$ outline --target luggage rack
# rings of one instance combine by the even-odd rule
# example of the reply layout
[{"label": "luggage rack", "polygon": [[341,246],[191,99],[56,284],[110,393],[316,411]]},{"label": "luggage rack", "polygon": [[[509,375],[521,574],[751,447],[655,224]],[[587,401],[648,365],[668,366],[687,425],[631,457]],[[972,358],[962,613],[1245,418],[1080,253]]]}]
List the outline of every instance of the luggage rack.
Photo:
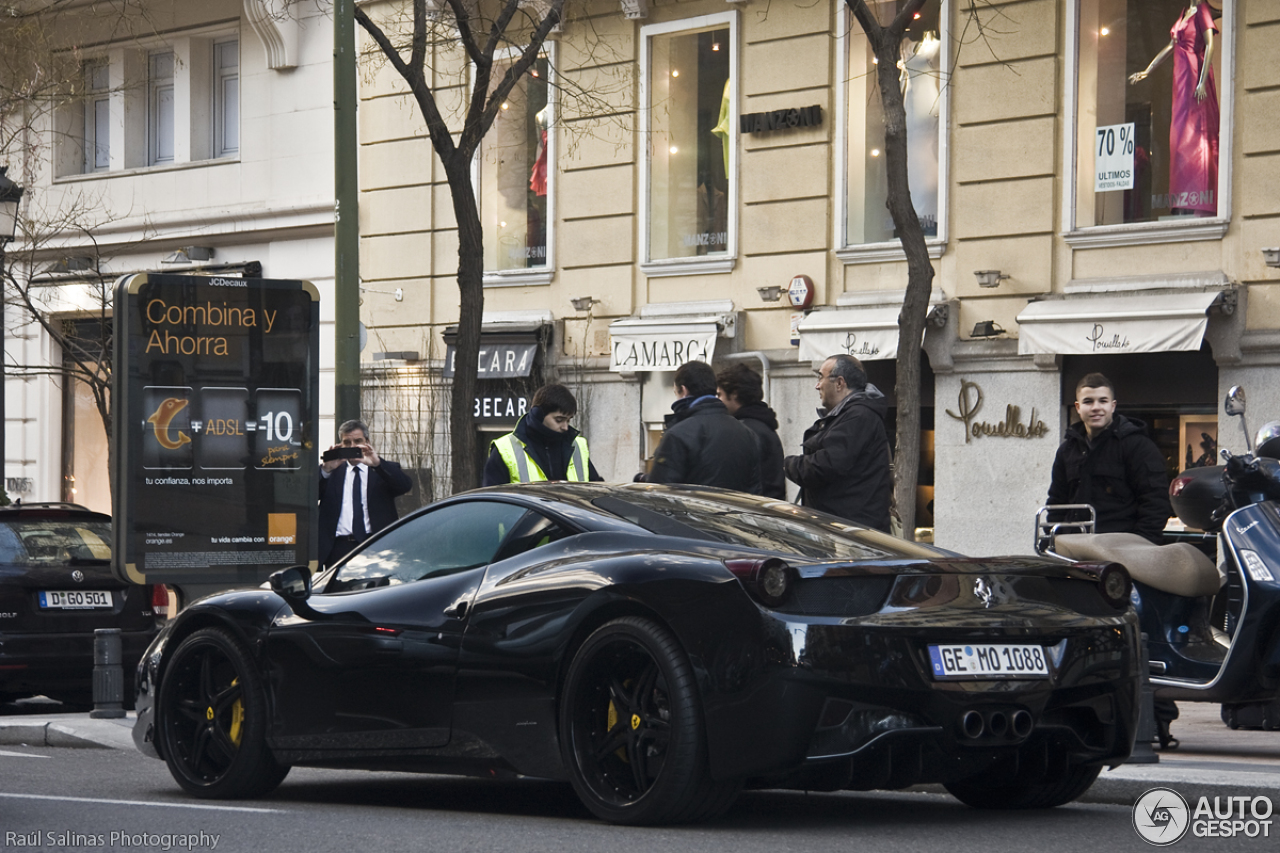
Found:
[{"label": "luggage rack", "polygon": [[[1095,532],[1096,522],[1096,511],[1091,504],[1060,504],[1056,505],[1043,506],[1037,511],[1034,539],[1035,551],[1041,555],[1060,557],[1054,550],[1055,537],[1059,534],[1091,534]],[[1088,513],[1088,519],[1064,520],[1051,520],[1050,515],[1064,514]]]}]

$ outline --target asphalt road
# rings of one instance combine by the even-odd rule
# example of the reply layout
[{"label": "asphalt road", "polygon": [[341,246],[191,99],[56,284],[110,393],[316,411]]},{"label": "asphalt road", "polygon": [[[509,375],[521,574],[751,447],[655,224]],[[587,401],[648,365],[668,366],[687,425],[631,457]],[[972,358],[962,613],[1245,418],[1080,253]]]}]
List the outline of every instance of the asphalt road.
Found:
[{"label": "asphalt road", "polygon": [[[1122,851],[1152,849],[1132,829],[1130,807],[1081,803],[1042,812],[978,812],[944,795],[927,793],[865,793],[809,794],[777,791],[745,793],[726,817],[695,827],[644,829],[612,827],[591,819],[567,786],[540,782],[496,782],[424,775],[295,769],[273,796],[252,802],[201,802],[182,795],[163,764],[127,750],[0,746],[0,842],[5,850],[154,850],[285,851],[418,850],[435,852],[598,853],[605,851],[740,853],[791,851],[944,851],[951,853]],[[1177,850],[1274,851],[1276,838],[1199,839],[1188,836],[1176,845]]]}]

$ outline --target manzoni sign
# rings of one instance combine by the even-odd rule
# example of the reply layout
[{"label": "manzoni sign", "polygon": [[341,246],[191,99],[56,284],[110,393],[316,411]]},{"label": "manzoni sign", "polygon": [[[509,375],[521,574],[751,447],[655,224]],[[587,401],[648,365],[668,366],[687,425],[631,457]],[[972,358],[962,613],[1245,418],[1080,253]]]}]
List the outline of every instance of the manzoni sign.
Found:
[{"label": "manzoni sign", "polygon": [[822,109],[820,105],[813,105],[808,107],[783,109],[766,112],[744,114],[740,116],[740,132],[750,134],[800,127],[816,127],[822,125]]}]

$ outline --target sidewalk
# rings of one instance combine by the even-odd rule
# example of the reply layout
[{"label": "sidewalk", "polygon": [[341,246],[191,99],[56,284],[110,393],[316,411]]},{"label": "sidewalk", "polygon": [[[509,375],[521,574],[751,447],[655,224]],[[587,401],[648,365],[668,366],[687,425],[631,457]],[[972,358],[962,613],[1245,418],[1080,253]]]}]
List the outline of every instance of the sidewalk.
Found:
[{"label": "sidewalk", "polygon": [[[1144,792],[1154,787],[1171,787],[1193,803],[1201,797],[1268,796],[1280,812],[1280,732],[1230,730],[1221,722],[1218,704],[1179,703],[1180,716],[1171,729],[1180,742],[1178,750],[1157,751],[1158,764],[1129,764],[1105,771],[1079,801],[1130,806]],[[0,717],[0,745],[133,749],[131,730],[135,718],[132,713],[121,719],[93,719],[86,713],[36,713]],[[943,793],[941,786],[926,785],[915,789]]]}]

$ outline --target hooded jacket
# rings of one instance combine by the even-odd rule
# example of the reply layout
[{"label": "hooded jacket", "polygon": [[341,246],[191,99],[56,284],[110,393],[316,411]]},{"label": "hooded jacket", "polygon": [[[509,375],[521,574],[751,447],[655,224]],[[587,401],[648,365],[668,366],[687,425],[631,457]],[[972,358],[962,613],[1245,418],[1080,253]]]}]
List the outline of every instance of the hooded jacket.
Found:
[{"label": "hooded jacket", "polygon": [[783,471],[783,462],[784,452],[777,431],[779,423],[775,412],[762,401],[739,406],[741,407],[732,415],[755,435],[760,453],[761,487],[760,495],[785,500],[785,477]]},{"label": "hooded jacket", "polygon": [[679,398],[672,406],[673,412],[667,421],[668,426],[655,452],[653,468],[645,479],[654,483],[679,483],[726,488],[756,494],[760,494],[760,467],[758,442],[750,430],[728,413],[724,404],[713,395],[694,398]]},{"label": "hooded jacket", "polygon": [[[562,433],[547,428],[542,422],[545,416],[540,407],[533,407],[517,424],[514,434],[524,446],[529,455],[549,481],[566,479],[574,441],[581,435],[574,427]],[[512,482],[511,475],[496,446],[491,443],[491,452],[484,468],[482,486],[500,485]],[[591,481],[603,480],[588,457],[588,476]]]},{"label": "hooded jacket", "polygon": [[890,531],[890,508],[892,489],[891,460],[886,428],[887,399],[874,385],[868,384],[864,389],[852,392],[829,412],[823,414],[804,434],[802,455],[787,456],[783,463],[786,476],[802,488],[800,501],[803,505],[885,532]]},{"label": "hooded jacket", "polygon": [[1097,513],[1095,532],[1132,532],[1158,544],[1172,511],[1168,493],[1169,482],[1165,460],[1153,441],[1146,436],[1146,424],[1140,420],[1116,414],[1111,424],[1091,443],[1084,425],[1078,422],[1069,427],[1055,457],[1047,504],[1091,504]]}]

